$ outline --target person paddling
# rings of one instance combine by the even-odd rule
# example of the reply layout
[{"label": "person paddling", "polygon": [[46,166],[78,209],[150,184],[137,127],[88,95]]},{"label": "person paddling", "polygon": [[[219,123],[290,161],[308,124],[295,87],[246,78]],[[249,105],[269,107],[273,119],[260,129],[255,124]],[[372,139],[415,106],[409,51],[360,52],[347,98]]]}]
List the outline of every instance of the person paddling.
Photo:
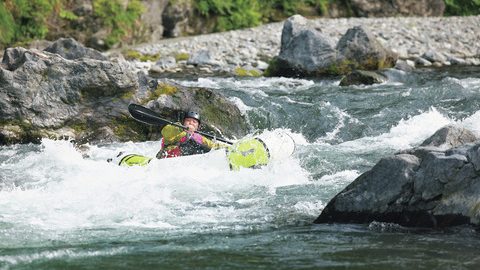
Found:
[{"label": "person paddling", "polygon": [[212,149],[216,149],[226,147],[226,145],[212,142],[211,140],[195,132],[199,129],[201,124],[200,115],[198,112],[192,111],[188,111],[183,118],[183,125],[189,129],[184,131],[182,128],[169,124],[163,127],[161,132],[162,136],[161,142],[162,144],[160,151],[157,153],[156,157],[160,159],[206,153]]}]

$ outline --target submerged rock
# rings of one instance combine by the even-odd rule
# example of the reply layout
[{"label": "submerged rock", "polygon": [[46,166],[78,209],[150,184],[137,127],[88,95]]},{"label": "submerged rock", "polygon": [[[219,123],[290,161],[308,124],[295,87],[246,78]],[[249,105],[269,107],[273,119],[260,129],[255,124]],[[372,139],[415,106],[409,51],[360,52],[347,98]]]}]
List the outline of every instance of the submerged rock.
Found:
[{"label": "submerged rock", "polygon": [[[442,227],[466,224],[480,225],[480,207],[478,198],[480,193],[480,143],[460,144],[474,140],[471,132],[455,127],[447,127],[438,131],[435,135],[424,142],[423,146],[398,153],[392,157],[383,158],[370,170],[361,175],[331,200],[314,223],[340,222],[353,223],[368,223],[374,221],[396,223],[405,226],[428,227]],[[451,145],[455,148],[445,150],[437,146]]]},{"label": "submerged rock", "polygon": [[370,85],[378,83],[382,83],[387,81],[387,77],[380,73],[375,72],[371,71],[356,70],[348,74],[341,80],[339,85],[341,86],[358,85]]}]

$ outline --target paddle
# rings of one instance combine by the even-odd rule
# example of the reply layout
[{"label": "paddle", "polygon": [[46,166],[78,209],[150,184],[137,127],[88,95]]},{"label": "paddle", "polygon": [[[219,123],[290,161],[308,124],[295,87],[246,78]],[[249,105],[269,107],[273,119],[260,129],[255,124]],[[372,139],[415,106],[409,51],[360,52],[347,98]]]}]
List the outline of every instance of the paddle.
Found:
[{"label": "paddle", "polygon": [[[145,124],[162,126],[167,124],[175,126],[183,129],[188,130],[186,126],[181,125],[165,119],[163,118],[155,112],[147,108],[137,104],[130,104],[128,107],[129,112],[134,119]],[[213,135],[198,131],[194,131],[197,133],[206,137],[226,143],[232,145],[233,143],[225,139],[217,137]]]}]

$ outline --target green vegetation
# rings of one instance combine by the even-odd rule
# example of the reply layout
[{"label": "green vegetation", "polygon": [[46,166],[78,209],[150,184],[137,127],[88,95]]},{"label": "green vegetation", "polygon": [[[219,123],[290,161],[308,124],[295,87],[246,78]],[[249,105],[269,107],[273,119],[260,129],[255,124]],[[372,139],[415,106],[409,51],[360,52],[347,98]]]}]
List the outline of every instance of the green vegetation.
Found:
[{"label": "green vegetation", "polygon": [[206,17],[210,17],[211,16],[216,17],[217,22],[214,31],[223,31],[259,25],[261,22],[261,16],[259,1],[255,0],[200,0],[195,2],[195,6],[200,14]]},{"label": "green vegetation", "polygon": [[278,21],[288,17],[297,13],[314,16],[323,15],[327,9],[328,4],[331,0],[302,0],[298,1],[284,0],[268,0],[264,1],[256,0],[199,0],[194,2],[195,7],[199,14],[207,18],[213,18],[216,22],[214,31],[222,31],[255,26],[265,22]]},{"label": "green vegetation", "polygon": [[38,38],[44,38],[48,32],[47,20],[51,17],[55,17],[61,6],[60,0],[5,0],[0,2],[0,43],[10,44],[8,43]]},{"label": "green vegetation", "polygon": [[148,96],[147,101],[156,99],[162,95],[174,95],[178,90],[179,89],[175,86],[171,85],[162,82],[158,84],[157,88],[151,91]]},{"label": "green vegetation", "polygon": [[126,8],[124,8],[120,0],[93,0],[94,16],[100,19],[103,25],[108,28],[110,32],[106,40],[107,46],[111,47],[126,37],[132,36],[137,22],[144,10],[143,6],[139,0],[129,0]]},{"label": "green vegetation", "polygon": [[177,53],[175,56],[176,62],[183,61],[185,61],[189,59],[190,55],[191,54],[185,53]]},{"label": "green vegetation", "polygon": [[159,57],[161,56],[159,53],[151,55],[149,54],[143,54],[135,50],[127,50],[123,52],[123,54],[127,60],[131,60],[136,59],[143,62],[150,61],[154,62],[155,61],[156,61],[161,58]]},{"label": "green vegetation", "polygon": [[[75,22],[81,19],[72,10],[67,9],[72,6],[73,0],[0,0],[0,46],[8,46],[16,43],[27,42],[33,39],[41,39],[48,38],[48,34],[50,30],[54,29],[58,31],[65,27],[64,31],[71,30],[68,22]],[[134,30],[138,25],[140,16],[144,10],[141,0],[129,0],[125,8],[122,0],[92,0],[93,14],[87,15],[91,17],[98,23],[100,27],[105,28],[109,33],[106,39],[107,46],[110,47],[125,39],[134,36]]]},{"label": "green vegetation", "polygon": [[448,16],[459,16],[472,15],[476,15],[480,14],[480,0],[445,0],[446,9],[445,10],[445,15]]},{"label": "green vegetation", "polygon": [[258,71],[260,70],[252,69],[248,70],[244,68],[238,67],[234,70],[234,74],[237,76],[244,77],[258,77],[262,75],[262,72]]}]

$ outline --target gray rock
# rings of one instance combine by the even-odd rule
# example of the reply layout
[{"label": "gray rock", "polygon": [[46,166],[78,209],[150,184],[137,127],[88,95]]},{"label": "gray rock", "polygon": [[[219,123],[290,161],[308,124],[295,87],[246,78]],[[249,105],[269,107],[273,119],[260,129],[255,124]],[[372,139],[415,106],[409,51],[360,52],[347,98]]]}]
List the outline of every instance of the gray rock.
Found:
[{"label": "gray rock", "polygon": [[385,68],[393,67],[398,58],[398,56],[390,50],[385,49],[375,38],[372,33],[371,33],[361,26],[357,26],[349,29],[346,33],[339,41],[336,47],[340,54],[345,58],[348,63],[352,63],[356,68],[366,70],[375,70]]},{"label": "gray rock", "polygon": [[415,64],[421,66],[431,66],[432,64],[431,62],[421,57],[417,57],[415,60]]},{"label": "gray rock", "polygon": [[[118,103],[123,102],[118,97],[136,90],[138,86],[135,74],[128,71],[127,67],[121,64],[84,58],[74,61],[68,60],[56,54],[20,48],[11,48],[6,50],[0,70],[0,115],[3,120],[0,129],[6,130],[5,127],[12,123],[20,123],[21,131],[14,135],[4,137],[0,144],[36,141],[38,137],[46,136],[69,124],[85,127],[89,125],[96,126],[101,126],[107,123],[112,119],[126,113],[126,102],[120,107]],[[107,109],[104,104],[109,100],[120,100]]]},{"label": "gray rock", "polygon": [[188,60],[187,63],[189,65],[199,66],[204,65],[208,65],[216,63],[213,58],[213,55],[211,51],[206,49],[202,49],[193,53]]},{"label": "gray rock", "polygon": [[294,36],[287,45],[283,46],[285,49],[280,52],[278,58],[287,62],[296,69],[303,70],[308,74],[313,74],[317,71],[327,68],[336,62],[336,52],[333,47],[331,40],[317,31],[312,29],[306,29]]},{"label": "gray rock", "polygon": [[186,88],[168,81],[163,81],[158,84],[160,88],[166,85],[176,88],[172,93],[160,95],[157,99],[150,101],[146,106],[171,119],[175,119],[184,111],[191,109],[199,112],[202,116],[202,127],[207,131],[218,135],[230,137],[241,137],[245,135],[248,129],[245,118],[241,113],[237,106],[221,94],[205,88]]},{"label": "gray rock", "polygon": [[280,47],[280,51],[282,51],[286,50],[288,45],[291,41],[293,37],[297,36],[302,30],[305,30],[313,27],[309,23],[309,21],[304,17],[300,15],[294,15],[287,19],[284,24],[282,31]]},{"label": "gray rock", "polygon": [[449,56],[447,57],[448,61],[452,64],[450,65],[466,65],[466,61],[463,59],[453,56]]},{"label": "gray rock", "polygon": [[467,156],[470,161],[473,165],[474,168],[476,172],[480,172],[480,145],[474,145],[474,146],[468,149],[467,152]]},{"label": "gray rock", "polygon": [[387,81],[387,77],[380,73],[376,72],[359,70],[356,70],[348,74],[341,80],[339,85],[341,86],[358,85],[370,85],[378,83],[382,83]]},{"label": "gray rock", "polygon": [[407,61],[402,60],[398,60],[395,65],[394,68],[400,70],[407,72],[412,72],[415,68],[408,64]]},{"label": "gray rock", "polygon": [[273,65],[270,65],[268,73],[272,75],[289,76],[310,76],[325,73],[327,69],[336,63],[337,53],[330,38],[324,35],[319,31],[311,26],[306,19],[299,15],[295,15],[285,21],[281,41],[281,50]]},{"label": "gray rock", "polygon": [[172,69],[177,67],[176,59],[175,58],[171,56],[166,56],[168,57],[163,57],[158,60],[155,65],[162,69]]},{"label": "gray rock", "polygon": [[260,70],[262,70],[262,71],[267,69],[268,68],[268,64],[266,62],[258,60],[254,65],[256,67]]},{"label": "gray rock", "polygon": [[442,227],[469,224],[480,225],[480,215],[478,209],[478,197],[480,193],[480,143],[469,143],[444,151],[437,146],[446,145],[457,145],[466,137],[469,142],[472,138],[470,132],[464,132],[464,128],[448,127],[440,130],[433,136],[426,141],[425,146],[408,150],[389,158],[382,159],[370,170],[360,176],[330,201],[315,222],[320,223],[330,222],[367,223],[374,221],[395,223],[405,226],[428,227]]},{"label": "gray rock", "polygon": [[[352,222],[366,218],[365,222],[371,222],[370,217],[367,213],[383,213],[387,211],[393,203],[401,204],[408,200],[410,193],[402,197],[402,192],[406,190],[410,190],[413,183],[412,177],[420,164],[420,160],[416,156],[405,154],[401,154],[393,157],[381,159],[371,170],[365,173],[360,176],[332,199],[325,208],[314,223],[332,222]],[[353,215],[349,216],[350,212]]]},{"label": "gray rock", "polygon": [[63,57],[63,58],[71,60],[83,58],[87,58],[101,60],[107,61],[107,57],[103,55],[98,51],[84,46],[75,40],[71,38],[60,38],[52,44],[43,50],[48,52],[57,54]]},{"label": "gray rock", "polygon": [[428,50],[430,51],[425,52],[421,57],[431,62],[439,62],[441,63],[446,61],[447,59],[446,57],[436,51],[432,50]]},{"label": "gray rock", "polygon": [[474,142],[478,139],[475,134],[471,131],[465,128],[454,125],[450,125],[442,128],[437,131],[430,137],[423,142],[420,146],[426,147],[429,146],[438,147],[445,150],[450,148],[454,148],[468,143]]},{"label": "gray rock", "polygon": [[239,137],[245,135],[248,128],[245,120],[236,106],[225,97],[210,90],[199,88],[189,88],[163,82],[160,84],[141,73],[133,74],[126,62],[113,62],[82,58],[75,60],[67,60],[57,54],[21,48],[6,49],[0,70],[0,145],[18,143],[38,142],[40,137],[73,137],[79,144],[88,141],[93,143],[117,141],[157,139],[160,130],[138,123],[130,117],[127,108],[129,103],[153,103],[162,108],[182,110],[189,108],[196,108],[203,113],[203,124],[207,130],[212,130],[223,136]]}]

